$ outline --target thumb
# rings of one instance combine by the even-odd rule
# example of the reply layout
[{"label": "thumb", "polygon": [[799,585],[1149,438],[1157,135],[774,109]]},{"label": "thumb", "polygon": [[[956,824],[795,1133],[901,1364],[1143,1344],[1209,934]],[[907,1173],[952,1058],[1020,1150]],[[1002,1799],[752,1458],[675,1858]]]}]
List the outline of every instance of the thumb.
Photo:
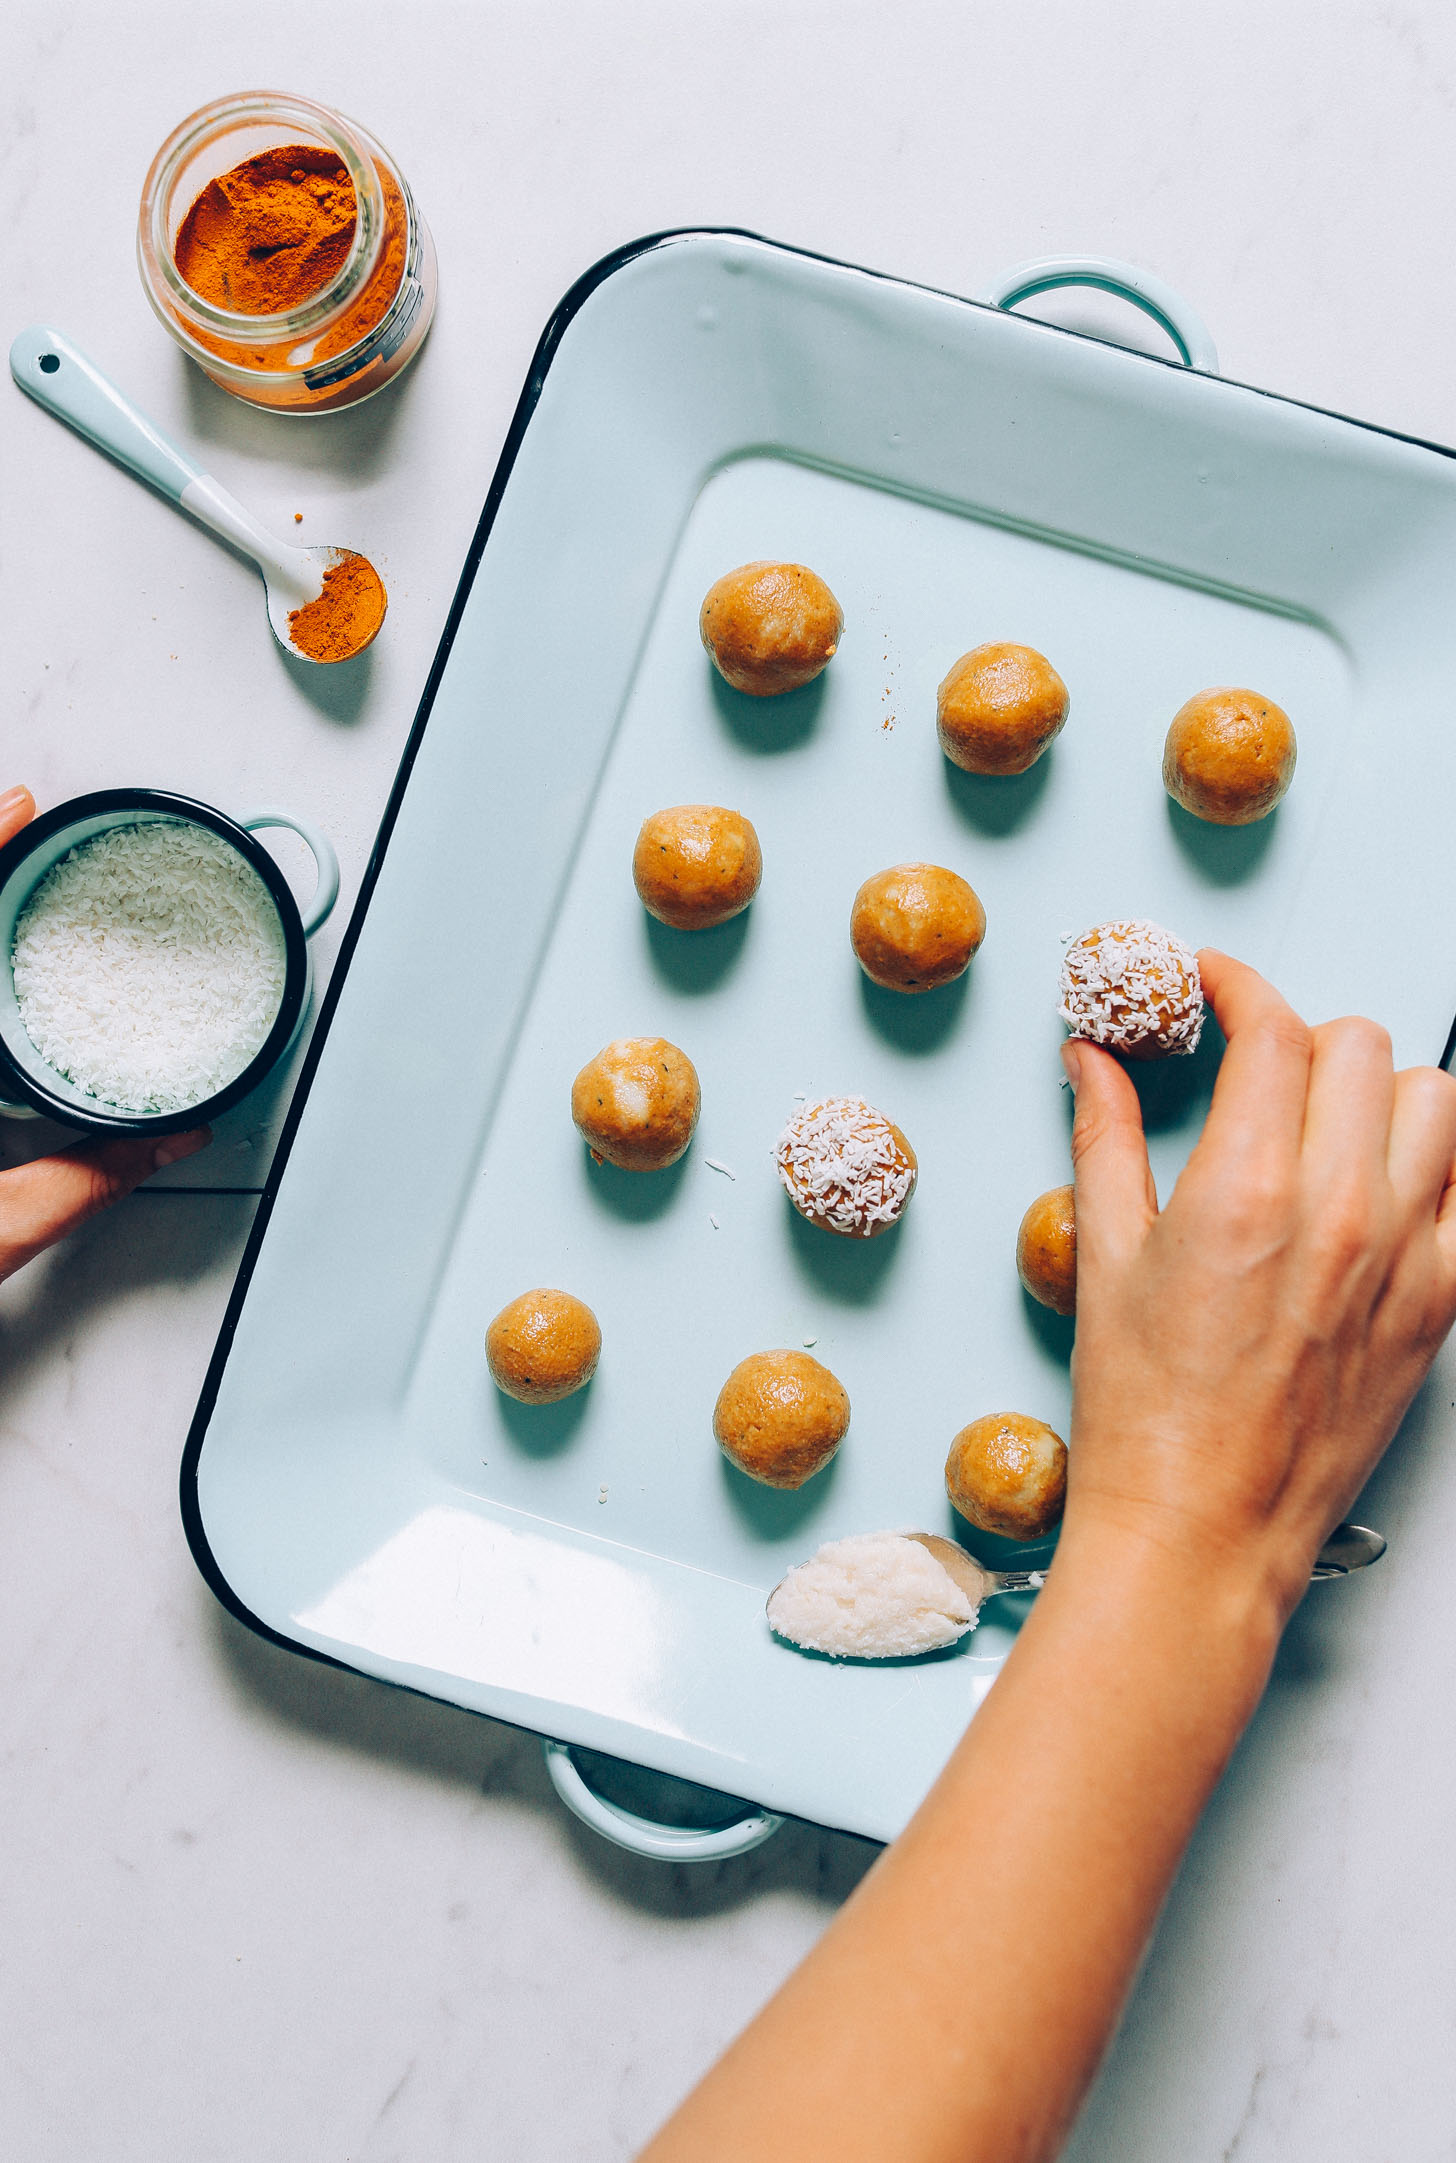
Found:
[{"label": "thumb", "polygon": [[151,1173],[206,1146],[212,1137],[209,1128],[162,1138],[127,1138],[103,1144],[86,1144],[0,1174],[0,1279],[10,1274],[99,1211],[126,1196]]},{"label": "thumb", "polygon": [[0,845],[7,843],[36,817],[36,805],[30,791],[21,784],[0,791]]},{"label": "thumb", "polygon": [[1084,1041],[1070,1038],[1062,1047],[1063,1062],[1077,1102],[1071,1140],[1079,1257],[1097,1252],[1121,1256],[1134,1252],[1157,1215],[1156,1193],[1148,1159],[1139,1100],[1130,1076],[1108,1051]]}]

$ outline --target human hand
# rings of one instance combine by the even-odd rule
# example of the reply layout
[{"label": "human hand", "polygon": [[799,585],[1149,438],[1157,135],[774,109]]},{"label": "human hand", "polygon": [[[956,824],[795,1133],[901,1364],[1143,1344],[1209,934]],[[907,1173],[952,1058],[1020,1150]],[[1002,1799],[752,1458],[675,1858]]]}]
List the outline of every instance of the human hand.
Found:
[{"label": "human hand", "polygon": [[[1077,1313],[1068,1508],[1055,1562],[1002,1672],[921,1808],[789,1982],[646,2151],[652,2163],[771,2163],[786,2153],[878,2163],[1051,2163],[1090,2083],[1196,1820],[1264,1689],[1281,1627],[1308,1580],[1313,1555],[1379,1458],[1456,1312],[1456,1081],[1429,1068],[1394,1074],[1388,1036],[1369,1022],[1345,1019],[1311,1030],[1257,974],[1219,952],[1198,959],[1227,1047],[1204,1132],[1160,1215],[1132,1079],[1108,1052],[1080,1042],[1065,1047],[1076,1104]],[[968,1990],[967,1979],[995,1973],[995,1991]]]},{"label": "human hand", "polygon": [[1377,1463],[1456,1315],[1456,1080],[1431,1067],[1394,1073],[1389,1036],[1372,1022],[1348,1017],[1310,1029],[1256,972],[1213,950],[1199,955],[1205,990],[1228,1040],[1205,1130],[1159,1215],[1135,1091],[1128,1073],[1103,1049],[1073,1041],[1063,1053],[1077,1098],[1073,1136],[1078,1236],[1078,1305],[1066,1536],[1115,1531],[1212,1566],[1222,1556],[1249,1570],[1282,1621],[1307,1582],[1313,1556]]},{"label": "human hand", "polygon": [[[126,1138],[100,1144],[88,1144],[0,1173],[0,1281],[102,1209],[123,1198],[154,1171],[196,1153],[211,1141],[211,1131],[205,1127],[161,1138]],[[27,788],[14,787],[0,795],[0,847],[23,829],[35,815],[35,803]]]},{"label": "human hand", "polygon": [[99,1144],[85,1144],[0,1173],[0,1281],[96,1214],[129,1194],[152,1173],[199,1151],[212,1140],[207,1127],[158,1139],[130,1137]]},{"label": "human hand", "polygon": [[34,818],[36,807],[33,797],[27,788],[17,785],[0,793],[0,847],[4,846]]}]

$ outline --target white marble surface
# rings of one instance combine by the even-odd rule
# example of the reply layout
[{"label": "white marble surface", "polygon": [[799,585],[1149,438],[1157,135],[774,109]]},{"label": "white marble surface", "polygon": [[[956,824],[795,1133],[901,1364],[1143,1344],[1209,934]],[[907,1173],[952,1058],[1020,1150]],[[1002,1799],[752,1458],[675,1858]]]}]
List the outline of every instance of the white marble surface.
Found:
[{"label": "white marble surface", "polygon": [[[0,389],[1,782],[24,777],[44,803],[95,785],[152,780],[232,805],[289,800],[334,832],[351,898],[535,337],[583,266],[625,238],[669,224],[728,222],[961,291],[1018,257],[1079,245],[1145,262],[1191,294],[1212,325],[1227,373],[1442,441],[1456,437],[1450,370],[1456,293],[1429,244],[1456,227],[1456,22],[1442,0],[1355,6],[1312,0],[1069,0],[1024,6],[865,0],[539,0],[329,11],[57,0],[0,15],[0,264],[9,325],[56,321],[264,515],[375,554],[393,590],[388,635],[353,672],[304,677],[272,647],[252,574],[9,388]],[[598,2163],[624,2157],[803,1950],[870,1859],[863,1844],[798,1828],[744,1862],[698,1871],[631,1862],[563,1819],[528,1738],[274,1653],[220,1615],[192,1569],[176,1518],[176,1461],[253,1205],[244,1192],[144,1194],[0,1293],[0,2124],[23,2163],[290,2158]],[[1315,1592],[1293,1626],[1270,1697],[1194,1849],[1110,2065],[1073,2148],[1079,2162],[1430,2163],[1450,2157],[1456,1708],[1447,1659],[1456,1602],[1442,1556],[1456,1528],[1456,1358],[1448,1354],[1367,1507],[1393,1554],[1367,1581]],[[396,392],[353,415],[293,426],[236,407],[184,366],[144,305],[131,254],[138,182],[161,134],[205,98],[261,82],[304,90],[363,118],[398,155],[434,228],[443,266],[440,319],[420,365]],[[193,1187],[257,1187],[274,1114],[256,1105],[186,1175]],[[362,1176],[406,1177],[415,1135],[404,1107],[383,1106]]]}]

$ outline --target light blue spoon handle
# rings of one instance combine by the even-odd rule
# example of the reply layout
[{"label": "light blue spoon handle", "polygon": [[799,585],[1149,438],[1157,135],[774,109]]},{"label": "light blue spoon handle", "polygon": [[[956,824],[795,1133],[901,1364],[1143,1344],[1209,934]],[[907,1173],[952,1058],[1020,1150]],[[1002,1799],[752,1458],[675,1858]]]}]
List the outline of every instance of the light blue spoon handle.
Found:
[{"label": "light blue spoon handle", "polygon": [[21,331],[12,344],[9,361],[14,380],[27,394],[178,504],[189,484],[203,478],[201,470],[118,390],[72,342],[53,328],[39,324]]},{"label": "light blue spoon handle", "polygon": [[316,599],[323,575],[303,550],[289,548],[261,526],[251,512],[166,437],[70,340],[50,326],[37,325],[20,332],[11,346],[10,365],[14,380],[27,394],[112,456],[209,529],[256,561],[285,608]]}]

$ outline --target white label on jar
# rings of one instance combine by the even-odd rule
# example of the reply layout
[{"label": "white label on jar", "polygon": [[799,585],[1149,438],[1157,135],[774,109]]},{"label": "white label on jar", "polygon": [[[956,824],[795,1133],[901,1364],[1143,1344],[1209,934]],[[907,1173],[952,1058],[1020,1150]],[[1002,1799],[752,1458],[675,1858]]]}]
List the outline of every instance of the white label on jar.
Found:
[{"label": "white label on jar", "polygon": [[343,359],[324,368],[306,370],[302,379],[307,390],[318,391],[337,385],[370,365],[391,358],[403,343],[423,301],[423,287],[417,278],[407,281],[394,305],[398,312],[387,316],[369,340]]}]

